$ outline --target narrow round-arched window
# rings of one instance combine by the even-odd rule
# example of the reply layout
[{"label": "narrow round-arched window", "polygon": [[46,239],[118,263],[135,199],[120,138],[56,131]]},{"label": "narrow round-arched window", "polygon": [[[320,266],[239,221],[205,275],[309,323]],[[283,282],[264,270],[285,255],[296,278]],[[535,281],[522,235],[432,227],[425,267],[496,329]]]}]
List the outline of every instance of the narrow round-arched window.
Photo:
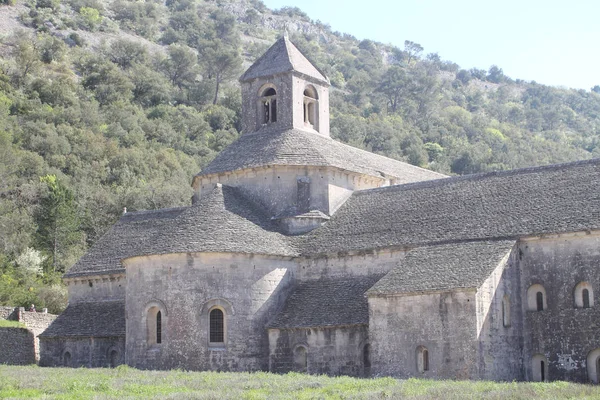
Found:
[{"label": "narrow round-arched window", "polygon": [[110,366],[111,368],[115,368],[118,364],[118,352],[115,350],[111,350],[109,357],[110,361]]},{"label": "narrow round-arched window", "polygon": [[259,107],[260,121],[262,125],[266,124],[273,123],[277,121],[277,93],[276,89],[272,87],[268,87],[261,93],[259,101]]},{"label": "narrow round-arched window", "polygon": [[540,354],[535,354],[532,359],[532,375],[533,381],[537,381],[542,382],[548,381],[548,363],[547,359],[544,355]]},{"label": "narrow round-arched window", "polygon": [[68,351],[66,351],[63,355],[63,366],[68,367],[72,366],[71,365],[71,353]]},{"label": "narrow round-arched window", "polygon": [[576,285],[574,292],[574,304],[576,308],[590,308],[594,306],[594,302],[593,289],[589,282],[581,282]]},{"label": "narrow round-arched window", "polygon": [[600,348],[597,348],[588,353],[586,366],[587,366],[588,377],[591,382],[596,384],[600,383]]},{"label": "narrow round-arched window", "polygon": [[416,353],[417,357],[417,371],[422,373],[424,372],[429,371],[429,353],[427,348],[423,346],[419,346]]},{"label": "narrow round-arched window", "polygon": [[211,310],[209,314],[209,327],[210,325],[209,342],[212,343],[224,343],[225,336],[224,315],[223,310],[216,308]]},{"label": "narrow round-arched window", "polygon": [[164,338],[165,317],[165,313],[163,308],[156,305],[152,305],[147,309],[146,316],[146,325],[147,343],[150,345],[157,345],[162,343]]},{"label": "narrow round-arched window", "polygon": [[307,352],[307,348],[304,346],[297,346],[294,351],[294,358],[295,370],[298,372],[307,372],[307,365],[308,361]]},{"label": "narrow round-arched window", "polygon": [[529,311],[544,311],[547,307],[546,293],[545,289],[542,285],[538,284],[533,284],[535,285],[530,286],[527,292],[527,307]]},{"label": "narrow round-arched window", "polygon": [[510,315],[510,300],[507,294],[503,297],[502,306],[502,314],[503,326],[508,328],[511,324]]},{"label": "narrow round-arched window", "polygon": [[364,374],[365,378],[370,376],[371,365],[370,348],[371,348],[370,344],[366,344],[363,349],[363,356]]},{"label": "narrow round-arched window", "polygon": [[307,86],[304,92],[304,100],[303,104],[304,110],[304,123],[318,131],[318,95],[316,89],[312,86]]}]

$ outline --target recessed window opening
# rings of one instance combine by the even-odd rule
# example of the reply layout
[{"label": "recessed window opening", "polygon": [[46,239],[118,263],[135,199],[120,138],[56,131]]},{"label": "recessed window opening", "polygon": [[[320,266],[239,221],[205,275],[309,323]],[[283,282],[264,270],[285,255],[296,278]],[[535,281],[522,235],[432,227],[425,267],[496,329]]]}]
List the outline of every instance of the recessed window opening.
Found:
[{"label": "recessed window opening", "polygon": [[545,288],[540,284],[534,284],[528,288],[527,293],[527,309],[530,311],[542,311],[547,309],[547,298]]},{"label": "recessed window opening", "polygon": [[307,353],[307,348],[304,346],[297,346],[294,352],[294,363],[296,368],[295,368],[297,372],[307,372],[307,360],[308,362]]},{"label": "recessed window opening", "polygon": [[317,120],[318,100],[317,93],[315,88],[309,85],[304,91],[304,100],[303,104],[304,118],[304,123],[316,129],[317,129]]},{"label": "recessed window opening", "polygon": [[164,326],[164,311],[157,306],[151,306],[148,310],[146,316],[146,320],[147,342],[150,345],[156,345],[162,343]]},{"label": "recessed window opening", "polygon": [[544,297],[542,292],[537,292],[536,295],[536,303],[537,311],[542,311],[544,310],[544,306],[543,297]]},{"label": "recessed window opening", "polygon": [[363,357],[364,373],[365,377],[369,377],[370,375],[371,364],[370,349],[370,344],[366,344],[363,349]]},{"label": "recessed window opening", "polygon": [[115,368],[118,364],[118,353],[116,350],[112,350],[110,353],[110,366],[111,368]]},{"label": "recessed window opening", "polygon": [[509,298],[506,294],[503,298],[502,305],[502,314],[503,326],[508,328],[511,324],[510,319],[510,300]]},{"label": "recessed window opening", "polygon": [[429,354],[428,349],[423,346],[419,346],[417,349],[417,371],[422,373],[428,371],[430,367],[429,362]]},{"label": "recessed window opening", "polygon": [[586,282],[581,282],[576,285],[574,292],[574,304],[576,308],[592,308],[594,305],[593,289],[590,283]]},{"label": "recessed window opening", "polygon": [[158,311],[156,315],[156,343],[159,344],[162,342],[162,315],[161,311]]},{"label": "recessed window opening", "polygon": [[216,308],[211,310],[209,314],[209,327],[210,325],[209,342],[212,343],[224,343],[225,330],[224,329],[224,312],[220,309]]},{"label": "recessed window opening", "polygon": [[277,91],[271,87],[264,90],[262,94],[259,102],[259,106],[261,111],[261,123],[266,124],[273,123],[277,121]]},{"label": "recessed window opening", "polygon": [[589,290],[587,289],[583,289],[582,293],[583,307],[584,308],[590,308],[590,301]]},{"label": "recessed window opening", "polygon": [[541,354],[535,354],[532,359],[532,374],[533,381],[538,381],[543,382],[548,381],[548,362],[545,356]]},{"label": "recessed window opening", "polygon": [[68,367],[72,366],[71,365],[71,353],[68,351],[64,353],[63,358],[63,366]]}]

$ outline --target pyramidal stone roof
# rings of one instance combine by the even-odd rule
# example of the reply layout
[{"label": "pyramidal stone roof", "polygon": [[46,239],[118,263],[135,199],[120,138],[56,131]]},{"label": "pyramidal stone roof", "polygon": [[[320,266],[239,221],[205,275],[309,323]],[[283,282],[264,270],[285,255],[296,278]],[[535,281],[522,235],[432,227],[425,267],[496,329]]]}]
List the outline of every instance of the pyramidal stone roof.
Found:
[{"label": "pyramidal stone roof", "polygon": [[291,256],[296,256],[297,252],[285,236],[277,231],[276,222],[272,220],[243,196],[238,189],[217,184],[210,193],[203,197],[193,206],[152,211],[132,212],[124,214],[116,224],[94,244],[92,248],[69,270],[65,277],[74,277],[78,276],[124,272],[121,261],[129,257],[161,254],[199,252],[220,252]]},{"label": "pyramidal stone roof", "polygon": [[345,170],[378,177],[388,176],[396,178],[397,183],[405,183],[443,178],[445,175],[382,156],[341,143],[329,137],[296,129],[291,129],[267,134],[259,133],[250,133],[241,135],[238,140],[227,147],[203,170],[198,175],[200,176],[271,165],[300,166],[330,166]]},{"label": "pyramidal stone roof", "polygon": [[325,84],[329,86],[329,81],[325,74],[320,71],[286,36],[283,36],[272,45],[240,78],[240,82],[248,81],[257,78],[275,75],[281,73],[294,71]]}]

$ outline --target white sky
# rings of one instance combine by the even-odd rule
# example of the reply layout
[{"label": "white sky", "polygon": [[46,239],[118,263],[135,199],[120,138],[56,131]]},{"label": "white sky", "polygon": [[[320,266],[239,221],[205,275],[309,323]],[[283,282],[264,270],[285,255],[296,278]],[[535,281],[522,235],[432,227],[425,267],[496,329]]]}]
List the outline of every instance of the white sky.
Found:
[{"label": "white sky", "polygon": [[404,39],[416,42],[425,47],[424,54],[438,52],[442,59],[452,61],[467,69],[474,67],[487,70],[493,63],[503,69],[504,73],[514,79],[534,80],[542,84],[587,89],[600,84],[600,0],[572,0],[568,1],[550,0],[505,0],[501,1],[471,0],[395,0],[262,0],[271,9],[287,6],[296,6],[306,12],[311,19],[330,24],[333,30],[351,34],[360,39],[369,39],[393,44],[403,49]]}]

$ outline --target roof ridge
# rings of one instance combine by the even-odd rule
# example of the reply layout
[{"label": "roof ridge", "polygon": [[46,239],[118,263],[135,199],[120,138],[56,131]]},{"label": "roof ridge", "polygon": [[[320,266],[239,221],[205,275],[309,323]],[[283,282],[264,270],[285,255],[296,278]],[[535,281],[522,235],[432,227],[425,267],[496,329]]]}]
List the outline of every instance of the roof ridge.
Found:
[{"label": "roof ridge", "polygon": [[374,192],[397,191],[411,189],[415,189],[426,188],[445,185],[463,181],[477,181],[492,177],[500,177],[518,175],[522,175],[544,171],[558,170],[562,168],[567,168],[598,164],[600,165],[600,158],[594,158],[590,159],[574,161],[570,162],[550,164],[541,166],[526,167],[508,170],[483,172],[479,173],[454,176],[450,176],[443,178],[435,179],[376,188],[357,191],[353,192],[353,196],[358,196],[367,195]]}]

